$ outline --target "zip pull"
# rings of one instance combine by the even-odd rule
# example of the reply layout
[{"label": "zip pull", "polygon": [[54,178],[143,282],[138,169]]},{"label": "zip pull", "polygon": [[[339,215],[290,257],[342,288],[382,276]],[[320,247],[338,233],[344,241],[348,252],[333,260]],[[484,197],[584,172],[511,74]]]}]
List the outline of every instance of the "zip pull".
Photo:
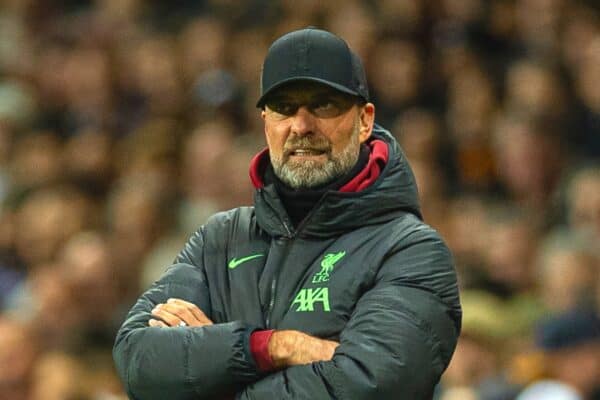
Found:
[{"label": "zip pull", "polygon": [[288,224],[286,221],[283,221],[283,225],[285,229],[287,234],[286,238],[288,239],[292,239],[293,238],[293,234],[292,230],[293,230]]}]

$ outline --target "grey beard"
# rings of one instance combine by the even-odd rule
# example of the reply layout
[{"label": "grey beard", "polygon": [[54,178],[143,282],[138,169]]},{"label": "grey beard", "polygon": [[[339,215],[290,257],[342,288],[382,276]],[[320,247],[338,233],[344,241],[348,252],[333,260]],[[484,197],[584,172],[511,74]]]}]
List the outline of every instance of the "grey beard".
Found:
[{"label": "grey beard", "polygon": [[284,161],[280,158],[275,159],[272,156],[271,161],[275,175],[283,182],[290,187],[297,190],[315,188],[331,181],[345,174],[351,170],[357,162],[359,155],[360,143],[358,137],[359,128],[357,125],[350,142],[338,157],[333,157],[329,152],[328,159],[324,165],[315,161],[293,162],[289,160]]}]

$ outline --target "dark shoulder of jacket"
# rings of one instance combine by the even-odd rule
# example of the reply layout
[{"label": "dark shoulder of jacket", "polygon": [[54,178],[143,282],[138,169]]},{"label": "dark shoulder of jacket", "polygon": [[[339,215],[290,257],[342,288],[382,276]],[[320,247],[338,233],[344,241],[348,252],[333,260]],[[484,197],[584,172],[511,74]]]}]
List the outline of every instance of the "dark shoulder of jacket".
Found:
[{"label": "dark shoulder of jacket", "polygon": [[398,273],[398,277],[391,278],[404,281],[404,283],[435,293],[445,303],[459,315],[460,311],[460,306],[456,273],[453,258],[451,252],[439,233],[433,228],[412,214],[407,214],[393,223],[388,240],[389,253],[388,260],[394,258],[398,260],[397,271],[387,271],[393,274]]},{"label": "dark shoulder of jacket", "polygon": [[217,213],[211,216],[204,225],[191,235],[184,247],[175,259],[173,263],[185,263],[197,266],[202,266],[202,253],[207,242],[216,243],[220,246],[226,247],[233,233],[240,229],[248,231],[254,223],[254,207],[245,206]]},{"label": "dark shoulder of jacket", "polygon": [[445,243],[439,233],[434,228],[429,225],[418,216],[413,213],[408,212],[391,223],[391,234],[389,237],[391,247],[398,250],[404,247],[410,246],[416,242],[427,240],[438,242],[445,247]]}]

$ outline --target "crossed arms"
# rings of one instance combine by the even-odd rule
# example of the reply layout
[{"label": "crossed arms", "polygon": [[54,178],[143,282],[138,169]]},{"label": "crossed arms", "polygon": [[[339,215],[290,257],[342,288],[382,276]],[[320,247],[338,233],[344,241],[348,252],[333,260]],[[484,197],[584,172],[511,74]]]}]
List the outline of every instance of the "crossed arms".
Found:
[{"label": "crossed arms", "polygon": [[[235,392],[237,399],[373,399],[428,399],[450,359],[458,336],[459,310],[441,299],[447,293],[451,302],[456,290],[455,278],[449,255],[436,237],[427,234],[388,258],[378,273],[376,284],[360,298],[350,319],[340,335],[339,343],[319,339],[297,331],[275,331],[267,348],[278,370],[267,374],[260,372],[248,349],[249,337],[254,328],[241,321],[212,324],[211,307],[206,283],[197,267],[184,263],[173,266],[157,283],[141,296],[118,333],[113,353],[119,373],[131,398],[141,400],[222,398]],[[398,265],[402,265],[402,276],[397,276]],[[189,326],[179,327],[179,321],[184,321]],[[427,274],[421,275],[425,265]],[[423,254],[432,255],[424,259]]]},{"label": "crossed arms", "polygon": [[[268,354],[276,371],[296,365],[304,365],[314,362],[332,360],[335,349],[339,346],[339,342],[317,338],[296,330],[279,330],[272,333],[268,342]],[[180,326],[181,321],[190,327],[200,327],[213,325],[212,321],[194,304],[181,299],[172,298],[165,303],[159,304],[152,310],[152,314],[156,319],[149,319],[149,326],[166,328]]]}]

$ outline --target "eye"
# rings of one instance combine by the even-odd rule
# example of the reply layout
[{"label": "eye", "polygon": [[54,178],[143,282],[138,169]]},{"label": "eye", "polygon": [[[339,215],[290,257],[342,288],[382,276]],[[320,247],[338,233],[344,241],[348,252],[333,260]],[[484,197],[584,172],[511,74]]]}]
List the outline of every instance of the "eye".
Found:
[{"label": "eye", "polygon": [[312,109],[315,111],[319,111],[324,112],[329,111],[335,108],[337,108],[337,106],[333,101],[329,100],[323,100],[317,102],[313,104]]},{"label": "eye", "polygon": [[266,105],[269,109],[275,112],[286,116],[290,116],[296,113],[298,106],[294,103],[283,101],[274,101],[272,102],[267,102]]},{"label": "eye", "polygon": [[332,98],[325,98],[314,101],[310,106],[310,111],[316,116],[324,118],[329,118],[337,116],[343,113],[347,109],[339,102]]},{"label": "eye", "polygon": [[339,116],[349,110],[355,103],[354,99],[348,96],[342,96],[335,94],[325,94],[314,99],[309,106],[312,113],[318,117],[323,118],[331,118]]}]

